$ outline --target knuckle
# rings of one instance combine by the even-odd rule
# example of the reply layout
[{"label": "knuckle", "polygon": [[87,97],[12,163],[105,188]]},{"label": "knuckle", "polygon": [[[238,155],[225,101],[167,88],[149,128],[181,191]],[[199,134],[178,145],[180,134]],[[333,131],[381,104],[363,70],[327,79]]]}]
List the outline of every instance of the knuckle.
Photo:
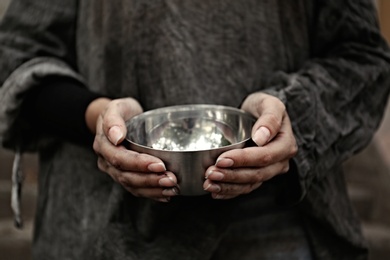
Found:
[{"label": "knuckle", "polygon": [[242,194],[248,194],[253,191],[253,186],[255,185],[251,184],[250,185],[246,187],[242,190]]},{"label": "knuckle", "polygon": [[106,173],[110,176],[112,180],[119,184],[121,183],[118,181],[118,177],[114,172],[110,171],[106,171]]},{"label": "knuckle", "polygon": [[141,193],[139,192],[138,191],[138,190],[131,187],[128,187],[128,186],[124,188],[134,196],[138,198],[141,197],[143,197]]},{"label": "knuckle", "polygon": [[97,165],[99,170],[101,171],[105,171],[105,167],[104,166],[100,160],[98,160]]},{"label": "knuckle", "polygon": [[276,127],[276,129],[280,129],[282,125],[282,118],[281,118],[275,114],[273,113],[269,113],[265,116],[267,116],[267,119],[270,123],[270,125]]},{"label": "knuckle", "polygon": [[219,194],[230,194],[235,193],[237,188],[234,187],[234,185],[221,185],[221,192],[220,190]]},{"label": "knuckle", "polygon": [[238,173],[238,169],[227,169],[224,171],[225,177],[224,179],[226,179],[230,182],[233,183],[237,182],[240,178],[240,175]]},{"label": "knuckle", "polygon": [[102,157],[98,157],[97,163],[98,169],[105,172],[106,170],[107,172],[107,164],[103,158]]},{"label": "knuckle", "polygon": [[121,169],[121,165],[122,153],[121,151],[116,151],[118,152],[113,153],[109,160],[111,165],[115,167],[116,168]]},{"label": "knuckle", "polygon": [[115,99],[113,100],[107,104],[106,108],[105,109],[102,113],[103,119],[108,112],[109,114],[109,111],[113,109],[118,105],[116,104],[120,101],[117,99]]},{"label": "knuckle", "polygon": [[145,159],[143,155],[138,153],[134,153],[133,155],[132,153],[132,160],[131,158],[132,166],[133,170],[138,171],[144,171],[146,170],[145,167],[141,166],[145,164]]},{"label": "knuckle", "polygon": [[273,159],[273,157],[270,153],[266,153],[261,159],[262,164],[265,165],[270,165],[268,164],[272,163]]},{"label": "knuckle", "polygon": [[274,96],[270,96],[270,97],[273,101],[273,105],[276,106],[278,106],[278,109],[281,110],[286,111],[286,107],[284,103],[278,98]]},{"label": "knuckle", "polygon": [[256,183],[261,183],[265,180],[264,175],[265,174],[259,173],[255,175],[256,177],[255,176],[255,181],[252,185]]},{"label": "knuckle", "polygon": [[254,183],[250,184],[249,188],[248,188],[246,193],[244,194],[247,194],[251,192],[259,187],[261,182],[259,183]]},{"label": "knuckle", "polygon": [[96,152],[94,153],[100,154],[101,149],[100,147],[100,143],[98,142],[96,136],[93,143],[93,147],[92,145],[94,151]]},{"label": "knuckle", "polygon": [[117,177],[117,182],[121,185],[128,188],[132,187],[132,183],[126,178],[125,177],[120,175],[120,176]]},{"label": "knuckle", "polygon": [[111,126],[111,122],[115,120],[115,114],[113,113],[109,113],[109,109],[108,112],[107,110],[103,118],[103,125],[107,128],[109,128]]},{"label": "knuckle", "polygon": [[253,185],[263,182],[265,180],[264,169],[262,168],[257,168],[251,175],[250,179],[248,179],[247,183]]},{"label": "knuckle", "polygon": [[291,155],[292,157],[295,156],[298,152],[298,146],[295,142],[294,145],[292,147],[290,153],[291,151]]},{"label": "knuckle", "polygon": [[287,173],[289,171],[290,167],[288,162],[284,163],[284,164],[282,168],[281,173]]},{"label": "knuckle", "polygon": [[144,187],[152,187],[157,185],[157,180],[156,183],[153,179],[152,181],[152,178],[145,177],[144,179],[143,177],[143,181],[142,179],[140,185]]},{"label": "knuckle", "polygon": [[279,109],[282,110],[282,111],[284,114],[288,111],[286,111],[286,106],[285,105],[281,100],[277,99],[279,102],[278,101],[279,107]]}]

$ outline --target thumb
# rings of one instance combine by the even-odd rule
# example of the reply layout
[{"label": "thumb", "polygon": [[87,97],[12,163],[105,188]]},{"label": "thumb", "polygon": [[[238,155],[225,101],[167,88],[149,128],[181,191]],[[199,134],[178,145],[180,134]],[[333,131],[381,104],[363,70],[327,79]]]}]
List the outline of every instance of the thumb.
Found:
[{"label": "thumb", "polygon": [[115,145],[117,145],[123,141],[127,131],[124,128],[117,125],[113,125],[115,126],[110,127],[108,131],[108,135],[107,136],[111,143],[112,143]]},{"label": "thumb", "polygon": [[249,96],[245,101],[243,105],[243,109],[251,113],[258,118],[252,130],[252,138],[255,143],[259,146],[263,146],[269,142],[277,135],[280,130],[286,111],[284,103],[276,97],[266,94],[258,92]]},{"label": "thumb", "polygon": [[262,126],[256,130],[252,136],[253,141],[259,146],[262,146],[269,142],[271,136],[271,132],[270,131],[267,127],[263,126]]},{"label": "thumb", "polygon": [[116,145],[120,144],[125,138],[127,133],[127,129],[125,121],[138,114],[142,112],[142,108],[140,106],[138,102],[131,98],[123,98],[125,99],[120,99],[112,101],[109,105],[103,116],[103,126],[104,132],[107,137],[112,144]]}]

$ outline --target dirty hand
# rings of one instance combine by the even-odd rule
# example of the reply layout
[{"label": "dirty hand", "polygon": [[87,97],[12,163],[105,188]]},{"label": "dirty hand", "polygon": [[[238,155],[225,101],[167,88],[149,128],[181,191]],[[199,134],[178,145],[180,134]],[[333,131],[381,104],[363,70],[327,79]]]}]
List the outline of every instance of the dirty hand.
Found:
[{"label": "dirty hand", "polygon": [[[143,111],[139,103],[134,98],[124,98],[114,100],[102,99],[98,99],[92,102],[87,109],[86,116],[87,123],[91,130],[96,132],[93,148],[98,156],[98,166],[100,170],[109,174],[113,179],[124,187],[129,192],[138,197],[144,197],[153,199],[157,201],[165,202],[169,201],[171,197],[178,194],[177,184],[177,180],[174,174],[166,171],[164,163],[158,158],[145,154],[141,154],[127,149],[121,144],[124,140],[127,132],[125,121],[142,112]],[[89,118],[93,118],[95,114],[95,120],[89,120]],[[96,126],[94,131],[93,125]]]},{"label": "dirty hand", "polygon": [[228,199],[236,197],[242,194],[247,194],[260,187],[262,183],[270,179],[279,174],[286,173],[289,169],[289,161],[297,152],[297,144],[292,130],[291,123],[283,103],[276,97],[263,93],[258,92],[250,95],[244,100],[241,108],[258,118],[252,130],[252,138],[257,146],[231,150],[220,155],[217,160],[216,164],[208,168],[206,172],[206,179],[203,188],[211,193],[213,198],[218,199]]}]

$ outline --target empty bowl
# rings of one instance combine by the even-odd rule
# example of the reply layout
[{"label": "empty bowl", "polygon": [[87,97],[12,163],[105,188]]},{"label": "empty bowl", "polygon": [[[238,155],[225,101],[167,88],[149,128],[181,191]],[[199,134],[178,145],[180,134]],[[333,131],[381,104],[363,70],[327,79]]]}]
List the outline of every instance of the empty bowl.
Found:
[{"label": "empty bowl", "polygon": [[205,178],[205,172],[208,167],[214,164],[219,155],[228,150],[245,147],[250,141],[252,128],[255,122],[255,118],[250,114],[236,108],[217,105],[182,105],[178,106],[165,107],[148,111],[134,117],[126,122],[127,128],[127,139],[130,149],[142,153],[150,154],[159,158],[165,163],[167,170],[173,172],[177,177],[181,195],[200,195],[208,193],[203,189],[203,185]]}]

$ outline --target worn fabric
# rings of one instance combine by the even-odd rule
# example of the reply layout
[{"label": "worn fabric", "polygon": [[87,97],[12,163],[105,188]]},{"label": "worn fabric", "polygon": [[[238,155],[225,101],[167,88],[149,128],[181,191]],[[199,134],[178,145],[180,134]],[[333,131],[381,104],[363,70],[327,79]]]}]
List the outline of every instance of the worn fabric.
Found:
[{"label": "worn fabric", "polygon": [[[154,0],[107,1],[99,0],[45,0],[39,1],[13,0],[0,26],[0,131],[3,144],[7,148],[40,151],[39,197],[34,236],[34,258],[40,259],[173,259],[183,255],[185,259],[209,259],[234,233],[233,223],[244,223],[255,216],[267,215],[284,206],[290,190],[300,189],[299,203],[288,204],[291,214],[298,214],[305,231],[314,259],[367,259],[367,250],[357,217],[350,205],[340,167],[341,163],[367,145],[381,120],[389,91],[390,62],[388,48],[379,33],[374,5],[371,0],[298,0],[294,1],[236,0]],[[71,77],[79,81],[92,91],[113,97],[131,96],[139,100],[145,110],[171,105],[194,103],[207,103],[238,106],[249,93],[261,91],[277,96],[285,103],[300,150],[292,163],[294,171],[264,185],[251,194],[227,201],[214,201],[207,196],[175,198],[167,205],[132,197],[96,168],[96,157],[91,148],[66,142],[38,132],[18,114],[25,94],[49,76]],[[264,231],[259,224],[254,226],[260,232]]]},{"label": "worn fabric", "polygon": [[245,260],[261,259],[262,260],[310,260],[314,259],[311,252],[309,244],[303,229],[298,225],[301,221],[299,214],[288,209],[273,212],[270,214],[258,214],[239,223],[232,223],[228,228],[220,243],[218,248],[211,259],[236,260],[236,259]]},{"label": "worn fabric", "polygon": [[[79,82],[67,77],[54,77],[46,79],[38,87],[31,90],[27,95],[23,103],[20,116],[30,120],[29,124],[34,125],[36,130],[44,134],[55,134],[65,140],[92,146],[95,137],[88,127],[85,120],[85,112],[89,104],[94,100],[102,96],[90,91]],[[69,100],[72,100],[72,105],[69,107]]]}]

